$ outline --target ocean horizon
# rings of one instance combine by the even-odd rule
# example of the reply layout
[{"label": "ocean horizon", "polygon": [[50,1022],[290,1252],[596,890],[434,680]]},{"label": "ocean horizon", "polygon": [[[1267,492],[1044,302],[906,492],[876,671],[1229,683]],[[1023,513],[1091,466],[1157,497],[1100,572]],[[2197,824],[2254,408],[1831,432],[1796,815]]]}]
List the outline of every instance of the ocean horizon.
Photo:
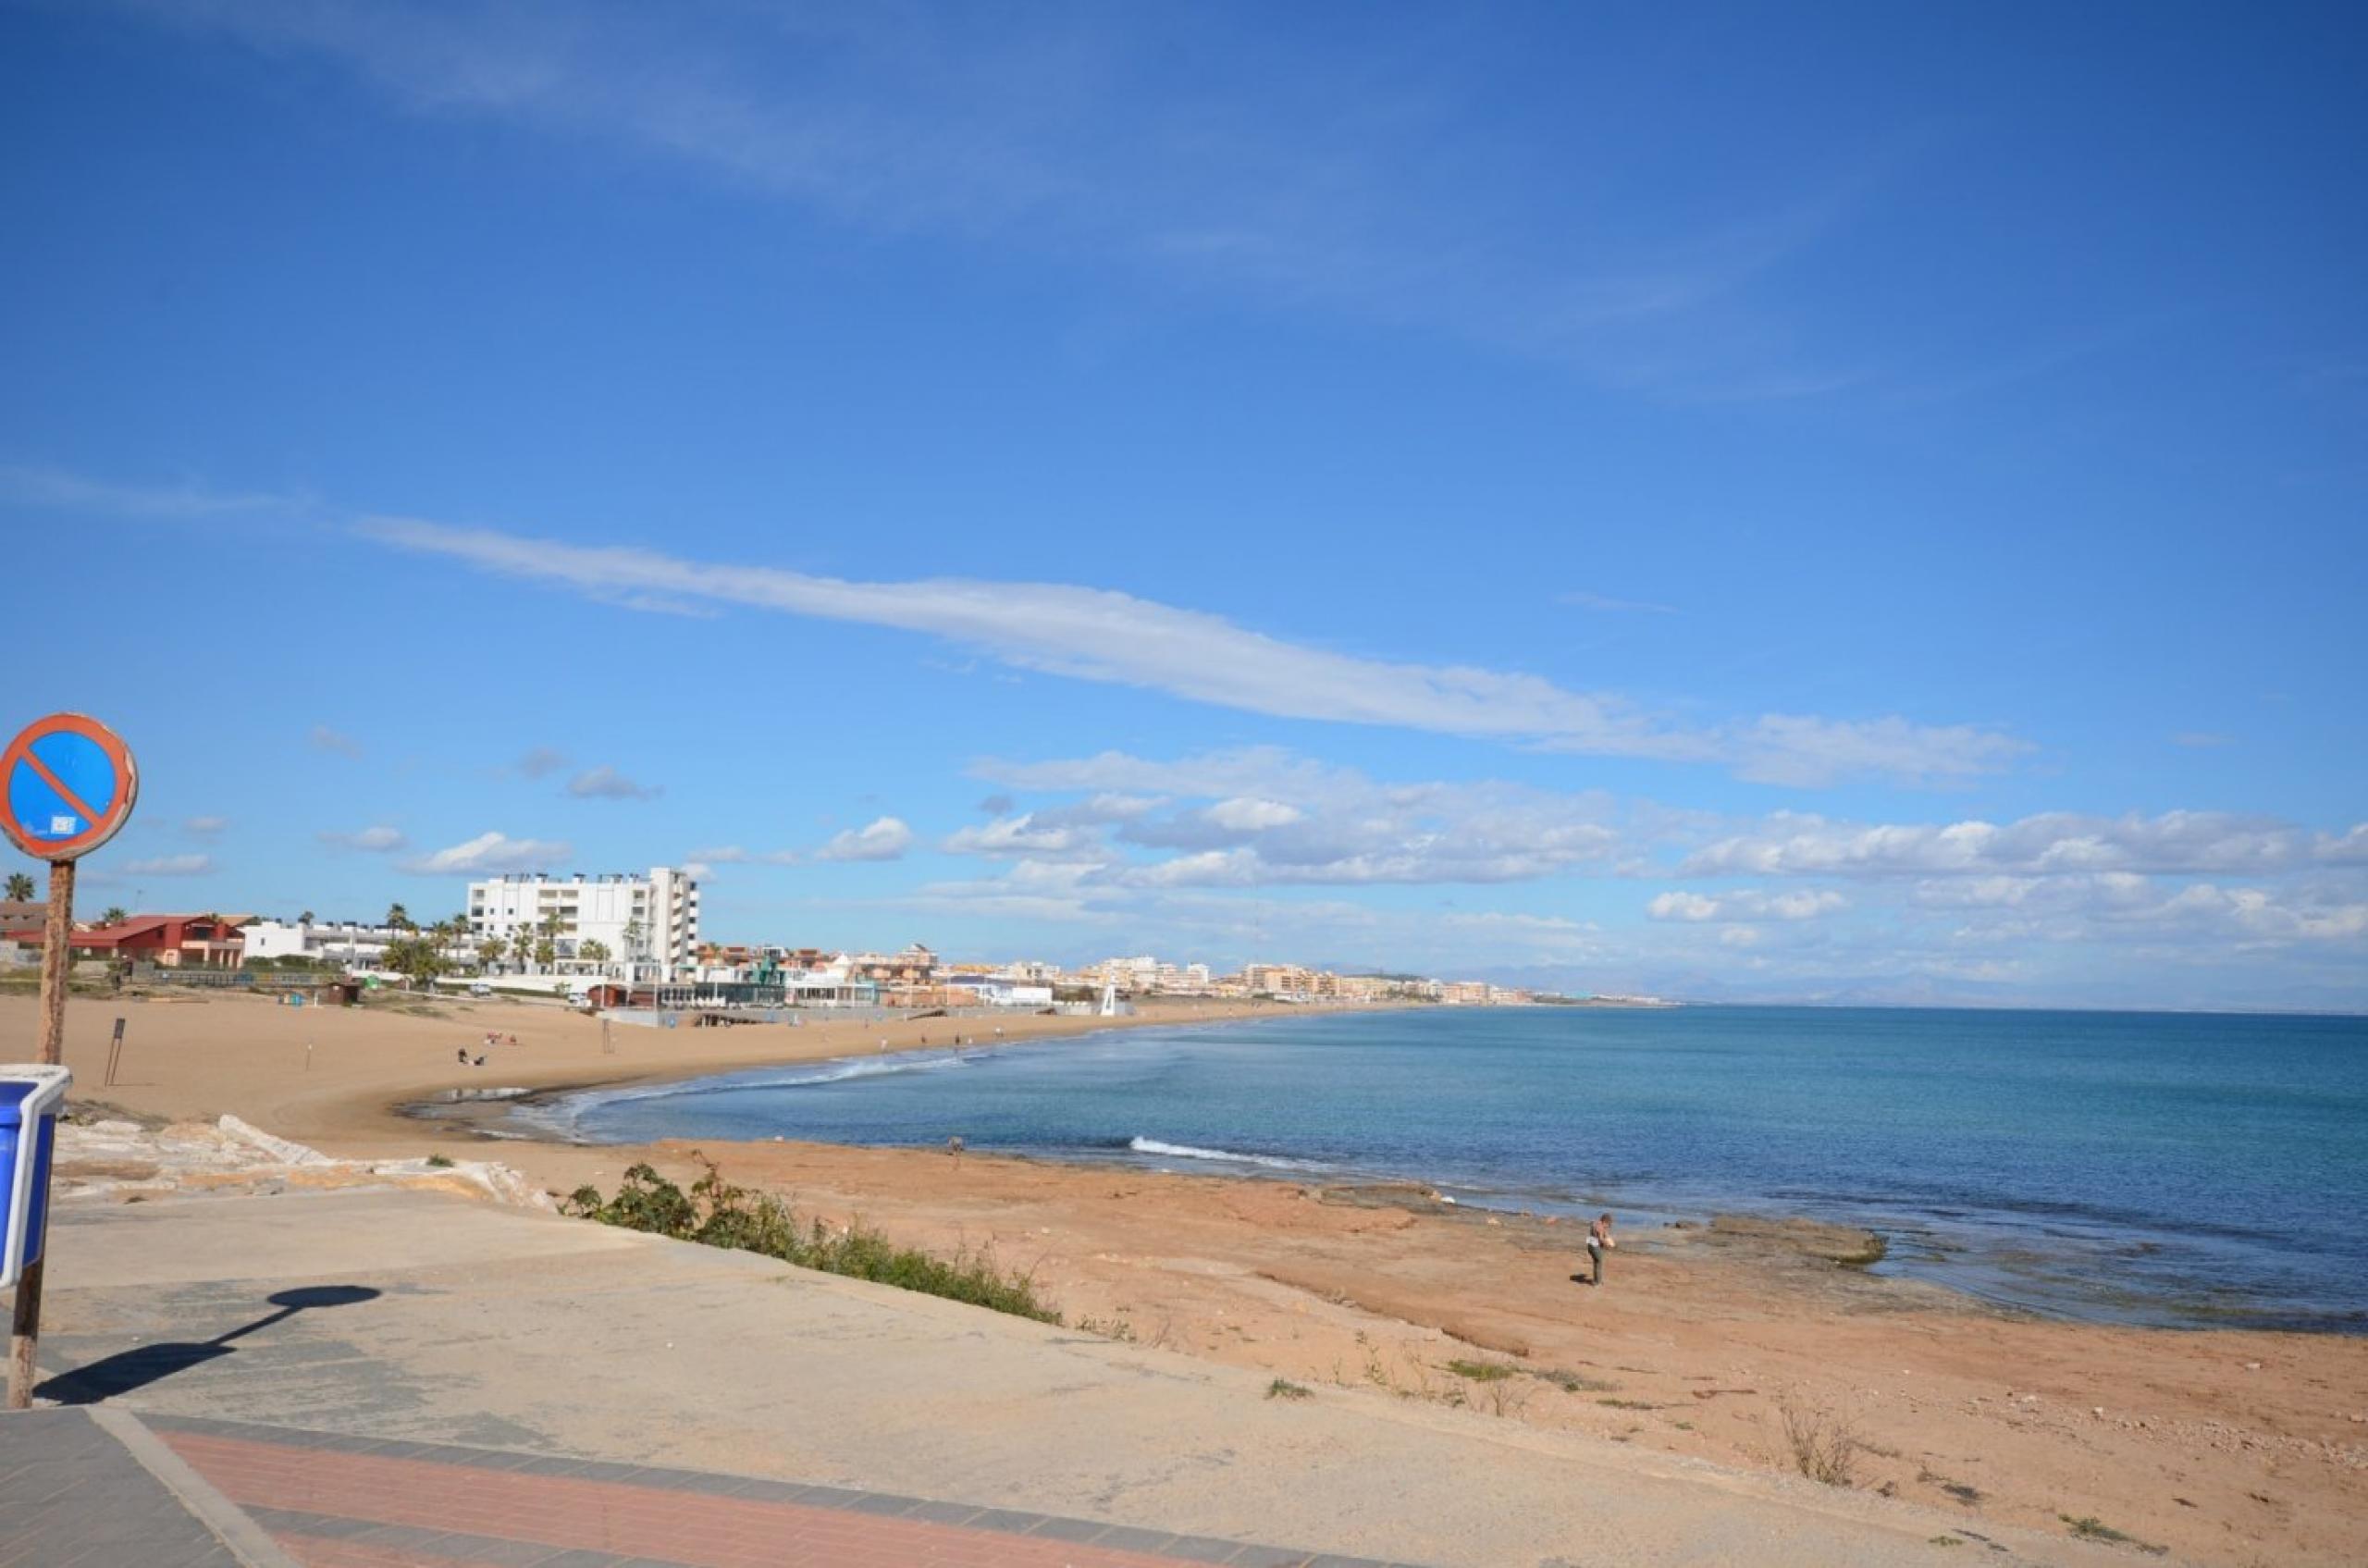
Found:
[{"label": "ocean horizon", "polygon": [[934,1147],[957,1135],[974,1151],[1303,1181],[1413,1180],[1480,1206],[1574,1216],[1610,1207],[1634,1230],[1723,1213],[1801,1216],[1874,1229],[1890,1247],[1875,1272],[1927,1279],[2003,1306],[2072,1318],[2147,1325],[2368,1332],[2368,1240],[2355,1221],[2368,1201],[2368,1019],[2357,1015],[1695,1006],[1664,1008],[1542,1007],[1328,1013],[1129,1028],[1064,1040],[862,1057],[567,1094],[515,1113],[551,1135],[608,1143],[691,1137]]}]

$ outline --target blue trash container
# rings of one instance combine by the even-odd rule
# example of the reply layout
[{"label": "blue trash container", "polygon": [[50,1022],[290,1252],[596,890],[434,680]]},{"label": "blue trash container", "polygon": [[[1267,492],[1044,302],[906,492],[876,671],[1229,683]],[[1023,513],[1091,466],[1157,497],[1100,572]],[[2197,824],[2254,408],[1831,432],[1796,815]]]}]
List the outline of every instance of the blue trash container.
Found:
[{"label": "blue trash container", "polygon": [[44,1240],[56,1117],[72,1077],[63,1067],[33,1065],[0,1065],[0,1182],[5,1182],[5,1225],[0,1225],[0,1290],[15,1286],[28,1266],[41,1257]]}]

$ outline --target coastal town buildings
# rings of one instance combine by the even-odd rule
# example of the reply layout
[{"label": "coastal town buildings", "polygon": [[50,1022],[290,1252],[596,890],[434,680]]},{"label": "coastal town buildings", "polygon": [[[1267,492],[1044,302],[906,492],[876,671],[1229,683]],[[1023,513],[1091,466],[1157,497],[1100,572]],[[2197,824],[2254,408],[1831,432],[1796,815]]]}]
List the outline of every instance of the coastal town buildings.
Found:
[{"label": "coastal town buildings", "polygon": [[516,873],[468,883],[467,921],[474,941],[514,941],[520,934],[550,936],[562,964],[586,964],[585,946],[597,942],[609,957],[593,966],[629,981],[670,981],[695,969],[699,943],[699,891],[697,883],[680,870],[660,867],[645,873],[574,874],[561,879],[542,873]]},{"label": "coastal town buildings", "polygon": [[242,928],[243,962],[276,962],[291,959],[352,968],[375,966],[383,958],[388,944],[408,933],[400,928],[351,921],[322,921],[258,920]]}]

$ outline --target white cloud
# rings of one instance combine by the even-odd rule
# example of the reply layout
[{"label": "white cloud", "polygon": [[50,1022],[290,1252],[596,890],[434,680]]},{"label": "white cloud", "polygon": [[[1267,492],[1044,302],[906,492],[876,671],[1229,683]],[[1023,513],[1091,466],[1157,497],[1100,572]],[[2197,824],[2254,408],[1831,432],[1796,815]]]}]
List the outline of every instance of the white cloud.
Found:
[{"label": "white cloud", "polygon": [[885,861],[902,858],[916,837],[906,823],[892,816],[882,816],[860,830],[847,830],[837,833],[813,853],[816,859],[833,861]]},{"label": "white cloud", "polygon": [[229,826],[228,819],[219,816],[195,816],[185,820],[182,826],[184,832],[192,836],[210,838],[218,835]]},{"label": "white cloud", "polygon": [[1752,832],[1714,842],[1687,857],[1678,870],[1687,876],[2037,874],[2117,870],[2149,873],[2270,873],[2317,866],[2368,865],[2368,823],[2336,836],[2269,819],[2211,812],[2174,811],[2152,817],[2105,818],[2068,813],[2036,814],[2004,825],[1976,820],[1946,824],[1852,824],[1808,815],[1776,813]]},{"label": "white cloud", "polygon": [[53,468],[28,466],[0,466],[0,501],[17,505],[163,521],[196,521],[240,513],[299,511],[310,503],[302,497],[259,492],[219,492],[191,480],[170,486],[146,486],[103,482]]},{"label": "white cloud", "polygon": [[1642,613],[1666,615],[1678,613],[1675,607],[1663,603],[1614,597],[1582,589],[1573,589],[1557,596],[1558,602],[1570,606],[1606,613]]},{"label": "white cloud", "polygon": [[308,744],[314,748],[358,759],[363,754],[361,745],[351,737],[326,725],[315,724],[308,734]]},{"label": "white cloud", "polygon": [[1002,857],[1055,858],[1086,852],[1095,858],[1103,858],[1102,844],[1089,825],[1046,825],[1039,822],[1033,813],[1024,813],[959,829],[942,842],[941,847],[945,853]]},{"label": "white cloud", "polygon": [[978,649],[1010,665],[1074,678],[1155,689],[1190,700],[1281,717],[1393,726],[1584,754],[1731,763],[1748,777],[1810,784],[1865,772],[1909,781],[1951,781],[2000,769],[2029,747],[2011,736],[1968,726],[1924,727],[1894,716],[1864,722],[1776,714],[1726,728],[1691,728],[1611,695],[1572,691],[1536,674],[1359,657],[1280,639],[1211,614],[1082,586],[948,578],[899,582],[852,582],[770,567],[709,565],[631,547],[593,547],[386,516],[360,524],[362,534],[385,543],[595,596],[628,589],[930,634]]},{"label": "white cloud", "polygon": [[1257,832],[1302,821],[1305,814],[1297,808],[1282,802],[1252,797],[1234,797],[1219,801],[1206,809],[1205,817],[1215,827],[1242,832]]},{"label": "white cloud", "polygon": [[646,786],[636,783],[612,767],[605,764],[578,772],[566,785],[566,793],[573,797],[627,800],[654,800],[663,793],[661,786]]},{"label": "white cloud", "polygon": [[388,825],[373,825],[352,833],[325,831],[316,835],[323,843],[332,846],[377,853],[390,852],[407,846],[407,836],[400,830]]},{"label": "white cloud", "polygon": [[[1054,807],[961,832],[946,842],[949,850],[1101,861],[1108,883],[1166,887],[1511,882],[1581,867],[1608,868],[1620,843],[1608,796],[1556,794],[1507,784],[1383,783],[1352,770],[1325,767],[1275,748],[1252,748],[1155,761],[1113,752],[1070,761],[980,763],[973,772],[1025,790],[1090,791],[1100,800],[1120,792],[1130,808],[1108,835],[1047,823],[1076,821],[1067,808]],[[1149,863],[1127,858],[1127,849],[1181,852]],[[1118,813],[1085,812],[1097,822]]]},{"label": "white cloud", "polygon": [[1683,890],[1674,890],[1653,896],[1646,908],[1654,920],[1698,922],[1775,919],[1793,921],[1813,920],[1848,907],[1848,900],[1832,890],[1801,891],[1775,894],[1747,890],[1711,895]]},{"label": "white cloud", "polygon": [[563,864],[573,857],[573,847],[566,842],[512,838],[491,830],[468,841],[398,865],[400,870],[419,875],[472,876],[538,870]]},{"label": "white cloud", "polygon": [[209,874],[216,869],[211,857],[204,854],[180,854],[128,861],[114,869],[119,876],[148,876],[169,877],[196,876]]}]

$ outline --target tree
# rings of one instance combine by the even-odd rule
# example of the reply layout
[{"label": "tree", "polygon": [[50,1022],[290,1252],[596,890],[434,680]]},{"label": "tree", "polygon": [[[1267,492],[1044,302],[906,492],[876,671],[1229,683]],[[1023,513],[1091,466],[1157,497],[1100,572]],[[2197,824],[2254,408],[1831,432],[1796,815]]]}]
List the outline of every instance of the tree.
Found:
[{"label": "tree", "polygon": [[539,967],[548,969],[555,966],[558,957],[557,943],[549,937],[543,937],[533,942],[532,954],[534,960]]},{"label": "tree", "polygon": [[406,908],[401,902],[390,904],[383,924],[395,930],[416,930],[408,913]]},{"label": "tree", "polygon": [[127,911],[120,907],[111,906],[101,912],[100,923],[105,926],[117,925],[129,918]]},{"label": "tree", "polygon": [[477,953],[482,966],[490,969],[501,963],[509,952],[508,945],[498,939],[489,939],[478,945]]},{"label": "tree", "polygon": [[30,902],[34,899],[36,888],[33,879],[28,874],[21,872],[8,874],[6,885],[7,899],[14,902]]},{"label": "tree", "polygon": [[578,958],[596,967],[605,964],[612,955],[606,944],[596,939],[582,942],[578,945],[577,953]]},{"label": "tree", "polygon": [[422,986],[430,983],[449,967],[443,953],[432,940],[415,935],[396,938],[388,943],[382,962],[384,967]]},{"label": "tree", "polygon": [[522,928],[511,937],[511,946],[515,960],[522,968],[531,963],[536,944],[534,934],[529,931]]},{"label": "tree", "polygon": [[299,916],[298,924],[305,926],[309,926],[315,921],[315,912],[308,908],[302,911]]}]

